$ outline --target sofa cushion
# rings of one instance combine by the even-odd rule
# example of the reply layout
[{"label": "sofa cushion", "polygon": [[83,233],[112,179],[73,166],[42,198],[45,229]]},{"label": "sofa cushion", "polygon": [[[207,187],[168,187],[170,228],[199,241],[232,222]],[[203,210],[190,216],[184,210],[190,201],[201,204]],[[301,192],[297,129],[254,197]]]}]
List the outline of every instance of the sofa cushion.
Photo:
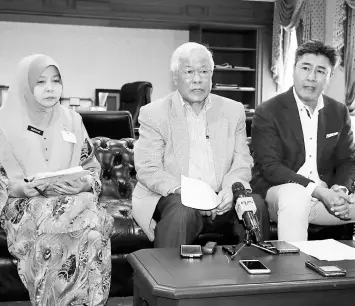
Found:
[{"label": "sofa cushion", "polygon": [[153,247],[153,245],[139,226],[133,218],[131,213],[132,209],[131,199],[121,199],[105,198],[99,201],[114,218],[114,232],[111,238],[111,254],[128,254],[142,248],[146,248]]}]

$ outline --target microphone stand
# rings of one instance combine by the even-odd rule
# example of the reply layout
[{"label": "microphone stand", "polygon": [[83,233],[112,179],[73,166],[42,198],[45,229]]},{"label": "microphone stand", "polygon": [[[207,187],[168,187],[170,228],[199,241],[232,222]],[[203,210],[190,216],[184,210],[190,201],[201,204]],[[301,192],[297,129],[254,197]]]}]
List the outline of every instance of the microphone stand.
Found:
[{"label": "microphone stand", "polygon": [[244,239],[244,244],[236,251],[231,255],[231,259],[233,260],[240,252],[245,246],[252,246],[256,248],[260,249],[268,253],[273,255],[277,255],[278,253],[278,249],[272,246],[272,247],[263,246],[257,243],[253,243],[252,241],[252,237],[253,233],[249,230],[246,229],[246,231]]},{"label": "microphone stand", "polygon": [[245,246],[252,246],[258,248],[259,248],[259,246],[253,243],[252,240],[252,232],[246,229],[246,230],[243,242],[244,242],[242,246],[231,256],[232,261],[233,260]]}]

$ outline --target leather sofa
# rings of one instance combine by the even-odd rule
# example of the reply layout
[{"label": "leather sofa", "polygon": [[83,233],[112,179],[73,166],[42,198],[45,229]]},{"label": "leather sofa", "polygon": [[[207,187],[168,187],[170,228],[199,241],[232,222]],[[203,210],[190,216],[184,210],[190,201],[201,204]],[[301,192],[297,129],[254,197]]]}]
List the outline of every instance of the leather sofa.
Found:
[{"label": "leather sofa", "polygon": [[[100,114],[82,114],[84,123],[93,142],[96,156],[102,167],[101,177],[102,189],[100,201],[106,204],[107,210],[115,219],[115,231],[111,239],[112,269],[110,296],[128,296],[133,294],[132,269],[126,260],[127,254],[143,248],[149,248],[153,246],[131,216],[131,194],[136,182],[133,154],[135,139],[131,138],[133,134],[130,121],[130,113],[100,112]],[[5,232],[0,228],[0,301],[13,301],[28,300],[28,294],[17,273],[16,262],[7,249]],[[200,235],[196,243],[204,244],[208,241],[216,241],[220,244],[234,244],[239,241],[235,230],[235,224],[231,223],[223,227],[223,232],[218,232],[212,227]],[[95,116],[102,118],[113,115],[110,130],[113,126],[117,126],[116,134],[124,131],[124,138],[117,140],[106,137],[94,137],[96,123],[92,120]],[[339,234],[336,238],[350,239],[352,232],[352,226],[343,227],[341,231],[335,231],[333,227],[321,228],[322,235]],[[272,239],[277,237],[276,227],[274,223],[271,227]],[[102,134],[112,133],[112,131],[101,130]],[[319,234],[320,228],[316,228],[315,234]],[[121,124],[128,120],[129,125]],[[89,127],[90,123],[94,126]]]}]

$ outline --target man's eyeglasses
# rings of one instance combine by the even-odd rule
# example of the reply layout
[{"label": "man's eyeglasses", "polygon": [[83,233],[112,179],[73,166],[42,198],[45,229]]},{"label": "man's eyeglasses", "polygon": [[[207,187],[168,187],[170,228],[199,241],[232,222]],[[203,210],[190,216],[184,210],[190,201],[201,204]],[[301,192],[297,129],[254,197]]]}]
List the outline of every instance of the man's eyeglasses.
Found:
[{"label": "man's eyeglasses", "polygon": [[206,69],[189,69],[185,70],[179,70],[183,76],[187,79],[193,79],[197,72],[201,78],[208,78],[211,76],[212,70]]}]

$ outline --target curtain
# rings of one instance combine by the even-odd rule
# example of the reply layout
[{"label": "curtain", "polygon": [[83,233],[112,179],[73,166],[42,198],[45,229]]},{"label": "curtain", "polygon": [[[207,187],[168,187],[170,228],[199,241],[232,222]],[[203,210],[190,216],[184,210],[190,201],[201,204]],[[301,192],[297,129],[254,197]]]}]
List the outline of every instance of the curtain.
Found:
[{"label": "curtain", "polygon": [[355,0],[345,0],[345,1],[348,5],[350,8],[355,9]]},{"label": "curtain", "polygon": [[323,42],[325,41],[325,22],[326,8],[326,4],[325,0],[313,0],[305,2],[304,11],[302,16],[303,30],[303,42],[307,41],[311,39],[319,40]]},{"label": "curtain", "polygon": [[346,90],[345,97],[345,102],[348,107],[350,112],[355,111],[355,0],[345,0],[348,5],[347,20],[347,25],[345,41],[344,56],[345,78],[345,86]]},{"label": "curtain", "polygon": [[290,38],[290,32],[296,29],[300,21],[306,0],[277,0],[274,5],[273,37],[272,46],[272,64],[271,69],[273,77],[277,85],[277,90],[282,89],[282,85],[284,70],[284,65],[287,54]]}]

